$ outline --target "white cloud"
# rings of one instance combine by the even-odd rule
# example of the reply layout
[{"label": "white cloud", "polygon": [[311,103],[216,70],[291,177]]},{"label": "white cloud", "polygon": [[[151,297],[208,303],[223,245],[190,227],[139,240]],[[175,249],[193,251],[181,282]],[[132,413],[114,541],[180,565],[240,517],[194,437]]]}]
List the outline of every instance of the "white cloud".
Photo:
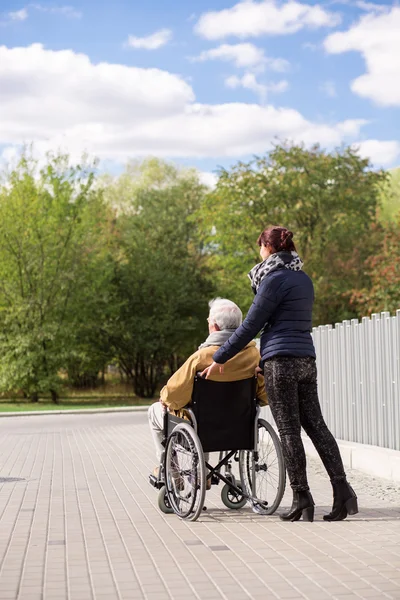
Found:
[{"label": "white cloud", "polygon": [[306,42],[302,44],[302,48],[305,49],[312,50],[310,51],[315,51],[318,49],[318,45],[313,43],[307,42]]},{"label": "white cloud", "polygon": [[246,73],[241,77],[233,76],[226,78],[225,82],[226,86],[235,89],[239,87],[242,87],[250,90],[260,97],[260,100],[263,104],[266,100],[268,93],[282,93],[288,89],[288,83],[285,79],[276,83],[266,84],[262,84],[257,81],[256,76],[252,73]]},{"label": "white cloud", "polygon": [[360,96],[368,98],[380,105],[387,106],[400,106],[400,7],[395,6],[383,14],[368,14],[361,18],[359,22],[344,32],[337,32],[327,37],[324,43],[325,48],[329,53],[338,54],[353,51],[361,53],[366,63],[367,72],[354,80],[351,85],[352,91]]},{"label": "white cloud", "polygon": [[13,21],[22,21],[27,19],[28,15],[27,8],[23,8],[19,10],[14,12],[9,12],[8,15],[9,19]]},{"label": "white cloud", "polygon": [[211,172],[199,172],[199,179],[202,184],[212,189],[214,189],[216,186],[218,179],[217,175]]},{"label": "white cloud", "polygon": [[65,6],[47,6],[35,3],[32,3],[27,5],[19,10],[7,13],[7,19],[2,24],[7,24],[13,21],[23,21],[27,19],[32,10],[35,10],[40,12],[59,15],[63,16],[67,18],[75,18],[77,19],[82,17],[82,13],[78,11],[72,6],[67,5]]},{"label": "white cloud", "polygon": [[10,164],[14,165],[17,161],[19,157],[19,148],[16,146],[9,146],[5,148],[4,149],[0,156],[0,165],[2,165],[2,163]]},{"label": "white cloud", "polygon": [[340,15],[333,13],[318,5],[303,4],[295,0],[279,3],[274,0],[265,0],[259,3],[252,0],[244,0],[227,9],[207,12],[201,16],[195,27],[195,32],[206,39],[221,39],[228,36],[235,36],[240,38],[255,37],[262,35],[278,35],[294,33],[304,28],[332,27],[338,25],[341,20]]},{"label": "white cloud", "polygon": [[387,8],[387,6],[385,5],[381,5],[370,2],[364,1],[365,0],[360,0],[355,3],[356,7],[367,12],[376,12],[381,13],[386,12]]},{"label": "white cloud", "polygon": [[400,155],[400,142],[396,141],[367,140],[354,144],[353,147],[358,150],[361,157],[370,158],[373,165],[378,167],[392,165],[397,160]]},{"label": "white cloud", "polygon": [[235,89],[239,87],[242,87],[250,90],[260,97],[260,100],[263,104],[266,100],[267,94],[267,86],[264,84],[260,84],[253,73],[247,73],[241,77],[234,76],[228,77],[225,81],[226,86]]},{"label": "white cloud", "polygon": [[68,18],[74,18],[78,19],[82,17],[82,13],[74,8],[74,7],[69,5],[61,6],[47,6],[33,3],[28,6],[41,12],[53,14],[59,14]]},{"label": "white cloud", "polygon": [[360,130],[363,126],[368,124],[368,121],[364,119],[349,119],[337,124],[337,130],[345,137],[358,137]]},{"label": "white cloud", "polygon": [[388,6],[384,4],[377,4],[368,0],[329,0],[326,5],[341,5],[357,8],[362,11],[369,12],[384,12],[387,10]]},{"label": "white cloud", "polygon": [[78,159],[84,150],[104,160],[123,162],[130,156],[197,157],[237,157],[266,151],[270,143],[277,138],[304,142],[308,144],[318,142],[329,147],[340,145],[344,139],[356,140],[362,121],[351,120],[339,123],[324,124],[307,120],[297,110],[266,105],[240,103],[202,104],[196,102],[192,87],[179,76],[157,69],[146,69],[106,63],[93,64],[86,55],[75,53],[71,50],[51,51],[36,43],[30,47],[14,48],[0,46],[0,145],[6,146],[9,156],[13,146],[34,142],[38,152],[59,148],[69,151],[74,159]]},{"label": "white cloud", "polygon": [[333,98],[337,96],[336,87],[335,83],[332,81],[328,80],[321,84],[320,89],[327,96],[331,98]]},{"label": "white cloud", "polygon": [[281,81],[274,83],[274,82],[267,85],[267,89],[269,92],[276,93],[281,93],[286,92],[289,87],[289,83],[285,80],[281,80]]},{"label": "white cloud", "polygon": [[263,49],[256,46],[250,43],[240,43],[238,44],[223,44],[215,48],[204,51],[197,57],[192,60],[198,61],[220,60],[234,63],[237,68],[243,67],[247,68],[252,67],[267,67],[275,71],[286,71],[290,65],[285,59],[279,58],[274,58],[266,57]]},{"label": "white cloud", "polygon": [[127,45],[133,48],[140,49],[153,50],[158,49],[163,46],[167,44],[172,38],[172,31],[168,29],[162,29],[146,37],[141,37],[129,36],[128,40]]}]

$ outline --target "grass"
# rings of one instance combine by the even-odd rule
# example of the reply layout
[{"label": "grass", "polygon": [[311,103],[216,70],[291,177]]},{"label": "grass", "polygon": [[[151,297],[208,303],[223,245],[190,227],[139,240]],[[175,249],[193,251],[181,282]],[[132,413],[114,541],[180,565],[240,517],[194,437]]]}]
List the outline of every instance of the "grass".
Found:
[{"label": "grass", "polygon": [[153,402],[152,400],[137,398],[125,400],[111,401],[104,401],[97,399],[97,401],[92,400],[86,401],[80,401],[75,398],[73,400],[61,399],[59,404],[50,403],[47,401],[41,401],[36,403],[28,402],[10,402],[0,401],[0,412],[42,411],[53,410],[65,410],[65,411],[77,409],[100,408],[140,406],[146,406]]},{"label": "grass", "polygon": [[125,407],[134,406],[145,406],[150,404],[156,400],[158,396],[153,399],[145,399],[135,395],[131,385],[109,378],[104,384],[92,389],[75,389],[66,385],[61,389],[59,404],[54,404],[48,396],[42,398],[36,403],[23,399],[21,395],[11,398],[9,394],[0,395],[0,412],[9,412],[65,410],[95,408]]},{"label": "grass", "polygon": [[109,400],[118,400],[123,401],[128,400],[132,400],[137,398],[133,392],[132,385],[111,380],[107,380],[105,383],[94,388],[78,389],[65,385],[61,391],[61,396],[60,400],[68,399],[68,400],[84,399],[96,401]]}]

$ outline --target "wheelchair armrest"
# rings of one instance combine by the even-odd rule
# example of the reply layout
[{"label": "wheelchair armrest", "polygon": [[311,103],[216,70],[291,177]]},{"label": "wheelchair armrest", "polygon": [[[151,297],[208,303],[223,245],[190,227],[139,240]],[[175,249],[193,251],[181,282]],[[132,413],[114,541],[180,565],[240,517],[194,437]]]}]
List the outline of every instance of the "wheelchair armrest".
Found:
[{"label": "wheelchair armrest", "polygon": [[163,432],[164,438],[163,442],[167,439],[168,435],[168,412],[169,412],[166,406],[163,405]]}]

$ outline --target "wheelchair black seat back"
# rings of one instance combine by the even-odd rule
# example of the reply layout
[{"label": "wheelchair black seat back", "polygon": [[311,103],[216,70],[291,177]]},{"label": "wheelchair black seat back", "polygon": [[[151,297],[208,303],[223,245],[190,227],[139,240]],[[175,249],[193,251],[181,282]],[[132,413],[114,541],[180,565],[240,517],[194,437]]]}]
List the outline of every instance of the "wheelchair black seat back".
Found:
[{"label": "wheelchair black seat back", "polygon": [[[191,403],[184,408],[190,418],[190,422],[166,411],[164,421],[164,453],[161,461],[158,478],[150,475],[150,483],[159,489],[159,507],[164,513],[173,512],[183,519],[196,520],[204,508],[205,494],[211,483],[218,484],[220,480],[225,484],[220,495],[227,508],[240,508],[249,502],[255,511],[271,515],[278,507],[284,493],[286,477],[282,452],[279,439],[271,425],[259,417],[259,409],[256,398],[256,377],[230,382],[221,382],[203,379],[197,374],[194,383]],[[219,452],[219,463],[213,468],[203,457],[211,452]],[[232,464],[234,458],[239,464],[239,480],[233,475]],[[225,476],[221,472],[221,467],[225,467]]]},{"label": "wheelchair black seat back", "polygon": [[196,375],[194,386],[191,405],[190,407],[195,417],[197,425],[197,432],[204,452],[209,452],[233,450],[254,450],[255,424],[257,409],[255,378],[229,382],[222,382],[207,380]]}]

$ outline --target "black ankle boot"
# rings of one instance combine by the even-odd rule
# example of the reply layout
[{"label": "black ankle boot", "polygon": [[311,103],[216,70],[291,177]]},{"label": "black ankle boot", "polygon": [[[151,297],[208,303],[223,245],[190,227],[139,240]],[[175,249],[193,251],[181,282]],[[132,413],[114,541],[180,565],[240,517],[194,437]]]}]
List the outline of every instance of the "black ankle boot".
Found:
[{"label": "black ankle boot", "polygon": [[293,494],[293,499],[292,506],[289,512],[280,515],[281,520],[288,521],[295,521],[299,520],[302,515],[303,521],[307,521],[312,522],[314,518],[314,502],[311,493],[308,491],[302,491],[298,492],[294,491]]},{"label": "black ankle boot", "polygon": [[339,521],[345,519],[349,513],[350,516],[358,513],[358,508],[357,497],[354,491],[347,481],[345,480],[337,483],[332,483],[333,491],[333,497],[334,497],[332,510],[328,515],[324,515],[323,519],[326,521]]}]

